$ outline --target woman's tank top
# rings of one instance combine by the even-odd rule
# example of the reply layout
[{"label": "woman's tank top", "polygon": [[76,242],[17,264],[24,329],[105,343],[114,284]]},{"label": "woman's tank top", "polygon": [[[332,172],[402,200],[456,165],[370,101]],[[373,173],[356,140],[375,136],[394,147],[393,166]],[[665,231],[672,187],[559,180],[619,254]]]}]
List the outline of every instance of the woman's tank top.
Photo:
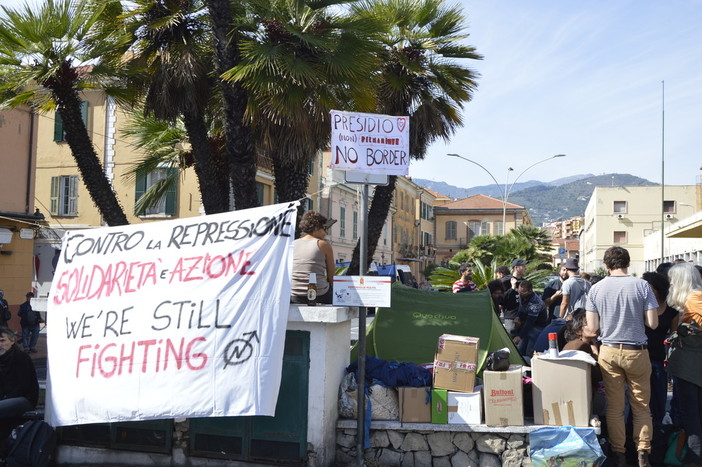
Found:
[{"label": "woman's tank top", "polygon": [[329,284],[327,280],[326,263],[324,253],[318,248],[318,238],[307,239],[301,238],[294,241],[294,247],[292,281],[292,287],[291,291],[292,295],[301,296],[306,296],[309,280],[310,273],[315,273],[317,282],[317,294],[322,295],[329,290]]}]

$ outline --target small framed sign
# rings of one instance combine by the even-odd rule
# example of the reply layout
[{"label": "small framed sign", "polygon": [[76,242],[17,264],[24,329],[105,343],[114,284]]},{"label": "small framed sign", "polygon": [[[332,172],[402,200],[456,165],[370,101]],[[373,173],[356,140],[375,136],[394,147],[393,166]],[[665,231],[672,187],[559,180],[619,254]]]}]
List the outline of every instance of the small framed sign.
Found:
[{"label": "small framed sign", "polygon": [[335,276],[333,288],[333,305],[338,306],[391,307],[391,278],[387,276]]}]

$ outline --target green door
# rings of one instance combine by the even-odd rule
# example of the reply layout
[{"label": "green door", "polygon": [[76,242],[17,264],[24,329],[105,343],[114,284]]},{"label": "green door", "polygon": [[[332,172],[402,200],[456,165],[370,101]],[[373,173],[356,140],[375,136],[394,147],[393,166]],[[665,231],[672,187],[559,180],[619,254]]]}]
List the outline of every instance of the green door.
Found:
[{"label": "green door", "polygon": [[309,332],[299,331],[287,331],[284,354],[281,385],[274,417],[255,416],[251,417],[231,417],[199,418],[190,420],[190,453],[194,456],[213,457],[244,461],[295,464],[306,465],[309,355]]}]

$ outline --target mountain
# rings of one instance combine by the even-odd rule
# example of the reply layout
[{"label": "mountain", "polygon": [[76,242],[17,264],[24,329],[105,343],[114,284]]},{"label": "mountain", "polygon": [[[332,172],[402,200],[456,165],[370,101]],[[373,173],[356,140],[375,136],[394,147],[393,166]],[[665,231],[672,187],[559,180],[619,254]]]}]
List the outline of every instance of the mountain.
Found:
[{"label": "mountain", "polygon": [[[482,194],[500,199],[502,198],[502,187],[493,184],[468,188],[462,188],[447,184],[447,183],[418,178],[411,179],[419,185],[450,197],[458,199],[478,194]],[[549,186],[557,186],[593,176],[592,174],[581,174],[558,179],[550,182],[544,182],[533,180],[517,183],[512,187],[511,194],[527,188],[544,185]]]},{"label": "mountain", "polygon": [[[507,201],[527,208],[535,225],[541,224],[575,216],[582,216],[595,186],[610,186],[614,184],[621,186],[649,186],[658,184],[642,178],[628,174],[616,174],[590,175],[578,175],[557,180],[548,183],[532,181],[516,184]],[[495,185],[482,187],[460,188],[444,183],[414,178],[413,181],[419,185],[445,195],[455,198],[460,198],[480,193],[500,199],[502,195]]]}]

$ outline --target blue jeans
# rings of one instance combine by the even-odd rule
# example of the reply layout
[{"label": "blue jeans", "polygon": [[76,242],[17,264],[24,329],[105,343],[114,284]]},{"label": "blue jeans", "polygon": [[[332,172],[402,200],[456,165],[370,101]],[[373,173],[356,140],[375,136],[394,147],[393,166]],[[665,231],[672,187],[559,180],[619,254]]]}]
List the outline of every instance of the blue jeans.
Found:
[{"label": "blue jeans", "polygon": [[539,336],[544,328],[542,327],[533,326],[529,331],[525,337],[521,339],[517,347],[517,348],[521,355],[528,359],[529,362],[532,355],[534,346]]},{"label": "blue jeans", "polygon": [[17,417],[34,408],[28,399],[24,397],[15,397],[2,400],[0,400],[0,418],[8,418]]},{"label": "blue jeans", "polygon": [[22,327],[22,332],[23,346],[25,351],[36,348],[36,345],[38,340],[40,328],[39,324],[35,324],[37,325],[31,326]]},{"label": "blue jeans", "polygon": [[651,383],[651,389],[650,406],[654,430],[661,426],[666,412],[667,396],[667,386],[668,376],[662,361],[653,361],[652,359],[651,364],[652,370],[650,379]]}]

